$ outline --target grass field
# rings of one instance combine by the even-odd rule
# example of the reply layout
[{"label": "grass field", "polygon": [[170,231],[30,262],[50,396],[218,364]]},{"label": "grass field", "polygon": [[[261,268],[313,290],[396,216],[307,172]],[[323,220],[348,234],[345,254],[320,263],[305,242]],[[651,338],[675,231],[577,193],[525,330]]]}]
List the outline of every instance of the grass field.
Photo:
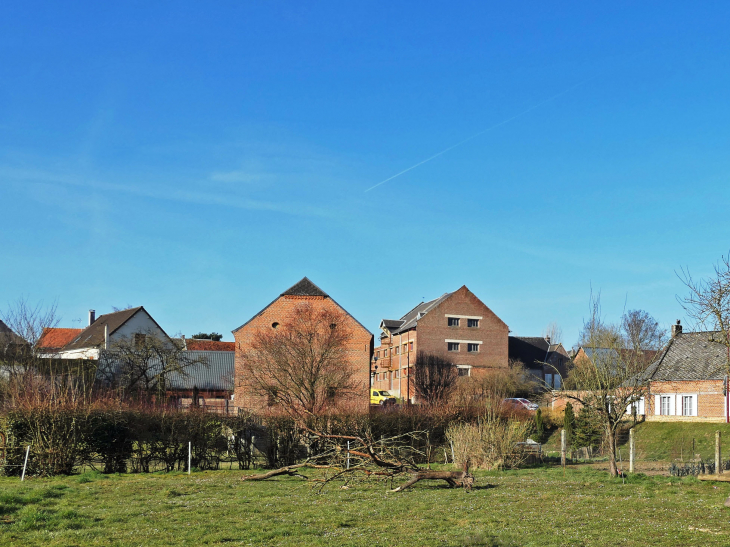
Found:
[{"label": "grass field", "polygon": [[730,483],[714,485],[691,478],[679,480],[662,477],[633,476],[624,483],[591,469],[569,470],[538,468],[509,472],[477,473],[477,487],[471,494],[436,483],[421,483],[403,493],[388,493],[386,483],[374,480],[344,489],[334,484],[318,495],[307,482],[297,478],[279,478],[263,482],[240,482],[241,471],[105,476],[93,473],[56,479],[32,479],[21,484],[17,478],[0,478],[0,545],[270,545],[295,546],[344,545],[348,546],[577,545],[724,545],[730,545],[730,510],[722,505],[730,490]]}]

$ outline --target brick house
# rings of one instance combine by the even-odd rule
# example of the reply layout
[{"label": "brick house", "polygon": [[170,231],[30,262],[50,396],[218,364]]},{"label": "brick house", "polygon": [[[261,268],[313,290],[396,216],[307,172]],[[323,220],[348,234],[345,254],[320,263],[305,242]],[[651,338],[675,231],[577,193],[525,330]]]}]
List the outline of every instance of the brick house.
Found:
[{"label": "brick house", "polygon": [[395,395],[414,401],[415,393],[412,378],[417,352],[421,351],[446,357],[457,365],[460,376],[478,377],[491,369],[508,367],[508,326],[464,285],[457,290],[430,301],[419,304],[399,319],[383,319],[380,324],[380,346],[375,349],[371,373],[373,389],[389,391]]},{"label": "brick house", "polygon": [[685,421],[726,422],[728,403],[726,394],[728,347],[717,340],[725,335],[720,332],[683,332],[680,323],[672,326],[672,338],[667,346],[645,373],[649,384],[649,392],[643,410],[648,421]]},{"label": "brick house", "polygon": [[306,277],[303,279],[282,293],[272,302],[245,323],[233,331],[235,342],[235,363],[234,404],[240,410],[246,409],[256,411],[271,410],[265,398],[254,394],[243,372],[243,354],[249,350],[255,334],[258,330],[276,328],[287,321],[299,306],[306,303],[318,309],[327,309],[344,313],[352,336],[347,348],[348,359],[341,366],[352,367],[353,379],[357,385],[357,394],[353,400],[347,402],[366,411],[369,406],[368,390],[369,386],[369,369],[373,348],[373,335],[358,321],[327,294]]}]

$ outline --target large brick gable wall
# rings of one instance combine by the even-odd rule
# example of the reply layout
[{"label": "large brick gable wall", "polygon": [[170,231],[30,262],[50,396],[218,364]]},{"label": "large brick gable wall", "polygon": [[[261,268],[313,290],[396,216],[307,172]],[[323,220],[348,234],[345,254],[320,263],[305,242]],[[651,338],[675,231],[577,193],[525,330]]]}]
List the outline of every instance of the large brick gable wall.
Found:
[{"label": "large brick gable wall", "polygon": [[243,373],[242,354],[250,349],[255,333],[261,329],[272,329],[274,323],[285,324],[292,316],[298,307],[306,303],[316,308],[333,310],[345,313],[347,324],[353,335],[346,351],[348,356],[343,366],[351,367],[358,389],[354,399],[340,402],[340,404],[367,410],[369,403],[368,393],[369,381],[369,370],[373,344],[373,336],[357,321],[330,298],[325,296],[282,295],[259,314],[234,333],[235,343],[235,363],[234,404],[236,408],[257,412],[268,411],[277,412],[275,408],[268,407],[266,399],[253,394]]}]

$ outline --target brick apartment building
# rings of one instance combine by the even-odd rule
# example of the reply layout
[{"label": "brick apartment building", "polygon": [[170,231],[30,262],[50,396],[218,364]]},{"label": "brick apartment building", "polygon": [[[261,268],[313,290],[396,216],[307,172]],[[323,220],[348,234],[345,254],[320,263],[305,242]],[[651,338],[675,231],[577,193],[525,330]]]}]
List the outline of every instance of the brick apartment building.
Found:
[{"label": "brick apartment building", "polygon": [[508,326],[465,286],[431,301],[419,304],[399,319],[382,319],[380,326],[380,346],[375,349],[371,372],[373,389],[389,391],[397,396],[414,401],[415,392],[412,379],[417,352],[421,351],[446,357],[457,365],[460,375],[477,377],[494,368],[506,368],[508,364]]},{"label": "brick apartment building", "polygon": [[358,390],[350,404],[365,409],[369,407],[368,389],[369,385],[369,369],[373,348],[373,335],[359,322],[326,293],[306,277],[282,293],[271,303],[244,324],[233,331],[235,342],[234,404],[239,410],[245,409],[259,412],[263,410],[275,410],[270,407],[266,398],[255,395],[243,372],[242,355],[250,349],[255,333],[260,330],[276,328],[281,324],[285,324],[298,307],[306,303],[318,309],[326,309],[344,313],[352,337],[346,350],[348,356],[342,367],[352,367],[354,381],[358,384]]}]

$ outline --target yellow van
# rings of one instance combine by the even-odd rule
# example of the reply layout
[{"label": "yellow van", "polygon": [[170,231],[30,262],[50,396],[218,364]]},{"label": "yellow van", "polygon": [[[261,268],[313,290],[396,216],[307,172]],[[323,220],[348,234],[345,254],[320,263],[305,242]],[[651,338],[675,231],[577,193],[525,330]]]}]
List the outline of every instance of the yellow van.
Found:
[{"label": "yellow van", "polygon": [[370,404],[375,405],[379,405],[396,404],[396,397],[390,394],[388,391],[371,389]]}]

